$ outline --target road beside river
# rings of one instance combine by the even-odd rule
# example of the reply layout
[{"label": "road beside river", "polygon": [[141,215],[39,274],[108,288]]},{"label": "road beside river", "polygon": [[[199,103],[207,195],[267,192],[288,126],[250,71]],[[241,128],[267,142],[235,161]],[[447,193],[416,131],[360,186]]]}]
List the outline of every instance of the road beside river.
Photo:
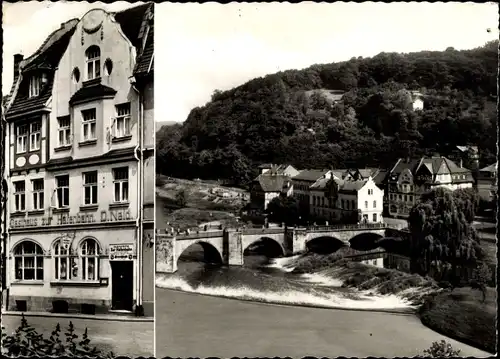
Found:
[{"label": "road beside river", "polygon": [[286,357],[322,356],[331,357],[341,356],[352,357],[362,357],[373,356],[377,357],[412,356],[419,355],[435,341],[443,339],[462,351],[462,356],[489,357],[489,354],[438,334],[422,325],[419,319],[413,315],[399,315],[383,313],[273,305],[188,293],[156,287],[156,357],[235,357]]}]

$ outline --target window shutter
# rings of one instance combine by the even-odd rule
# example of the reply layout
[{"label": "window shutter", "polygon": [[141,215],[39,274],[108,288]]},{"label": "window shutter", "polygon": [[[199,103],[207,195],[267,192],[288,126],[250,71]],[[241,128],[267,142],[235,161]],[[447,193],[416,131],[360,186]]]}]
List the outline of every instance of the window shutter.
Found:
[{"label": "window shutter", "polygon": [[57,189],[54,189],[51,197],[50,206],[52,208],[58,208],[58,202]]}]

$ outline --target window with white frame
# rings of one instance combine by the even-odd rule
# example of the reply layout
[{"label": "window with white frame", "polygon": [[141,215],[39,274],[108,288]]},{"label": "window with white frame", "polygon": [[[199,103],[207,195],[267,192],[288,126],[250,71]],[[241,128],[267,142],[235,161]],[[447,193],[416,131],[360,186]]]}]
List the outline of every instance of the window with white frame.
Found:
[{"label": "window with white frame", "polygon": [[15,264],[15,279],[20,281],[25,280],[43,280],[43,263],[44,257],[42,248],[37,244],[29,240],[25,240],[14,247],[13,255]]},{"label": "window with white frame", "polygon": [[368,207],[368,201],[365,201],[365,209],[369,208]]},{"label": "window with white frame", "polygon": [[84,201],[84,205],[88,205],[97,204],[97,200],[98,196],[97,194],[98,190],[97,177],[97,171],[83,173],[83,181]]},{"label": "window with white frame", "polygon": [[116,117],[113,122],[113,137],[120,138],[132,135],[131,134],[130,125],[130,103],[126,103],[124,104],[116,105],[115,108],[116,113]]},{"label": "window with white frame", "polygon": [[373,208],[376,208],[376,201],[373,201]]},{"label": "window with white frame", "polygon": [[85,141],[95,140],[96,138],[96,110],[95,108],[93,109],[83,110],[82,113],[82,140]]},{"label": "window with white frame", "polygon": [[69,244],[64,242],[63,240],[58,240],[54,245],[54,253],[53,255],[55,279],[58,280],[69,280],[73,277],[77,277],[77,269],[76,264],[74,260],[70,255]]},{"label": "window with white frame", "polygon": [[27,143],[29,132],[29,127],[26,123],[25,125],[21,125],[17,127],[16,141],[17,145],[16,150],[17,148],[17,153],[23,153],[27,151]]},{"label": "window with white frame", "polygon": [[69,207],[69,175],[64,175],[60,176],[56,176],[56,185],[57,203],[57,207],[60,208],[64,208]]},{"label": "window with white frame", "polygon": [[114,202],[128,202],[128,191],[129,185],[128,181],[129,177],[129,172],[128,167],[117,168],[113,169],[114,196]]},{"label": "window with white frame", "polygon": [[30,151],[40,150],[41,132],[41,122],[37,121],[30,124]]},{"label": "window with white frame", "polygon": [[46,72],[41,74],[32,76],[29,81],[29,97],[32,97],[39,96],[41,92],[43,87],[47,82],[47,76]]},{"label": "window with white frame", "polygon": [[373,189],[368,189],[368,195],[373,195]]},{"label": "window with white frame", "polygon": [[44,179],[42,178],[40,179],[36,179],[32,180],[32,187],[33,201],[32,206],[33,204],[33,210],[42,210],[44,207]]},{"label": "window with white frame", "polygon": [[87,73],[87,80],[91,80],[100,77],[100,48],[94,45],[89,47],[86,51]]},{"label": "window with white frame", "polygon": [[91,238],[87,238],[81,243],[80,248],[80,259],[82,272],[82,280],[90,281],[99,280],[99,247],[96,241]]},{"label": "window with white frame", "polygon": [[72,141],[71,140],[71,120],[69,116],[66,117],[58,118],[58,146],[61,147],[71,145]]},{"label": "window with white frame", "polygon": [[25,182],[24,180],[22,181],[18,181],[14,182],[14,196],[15,210],[16,212],[25,211],[26,198],[25,189]]}]

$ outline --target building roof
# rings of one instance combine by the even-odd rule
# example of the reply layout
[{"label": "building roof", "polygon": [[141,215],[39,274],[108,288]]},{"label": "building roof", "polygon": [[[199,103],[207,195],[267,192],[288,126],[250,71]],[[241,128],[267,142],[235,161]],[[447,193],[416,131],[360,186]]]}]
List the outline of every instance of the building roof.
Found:
[{"label": "building roof", "polygon": [[399,175],[403,170],[408,169],[414,174],[423,166],[427,168],[432,175],[445,174],[469,174],[472,172],[466,168],[460,167],[453,161],[443,156],[439,156],[427,157],[424,156],[423,158],[406,161],[400,158],[394,167],[390,172],[391,177]]},{"label": "building roof", "polygon": [[139,38],[146,36],[144,47],[140,49],[134,70],[134,75],[143,76],[154,72],[154,3],[150,3],[146,9],[143,15],[143,20],[141,25],[141,29],[138,35]]},{"label": "building roof", "polygon": [[314,170],[303,170],[299,172],[299,174],[293,177],[293,180],[304,181],[308,181],[313,182],[317,181],[320,177],[324,176],[328,171],[329,170],[316,170],[312,169]]},{"label": "building roof", "polygon": [[384,184],[388,176],[387,176],[389,172],[386,170],[381,170],[373,177],[373,181],[374,181],[376,185],[380,185]]},{"label": "building roof", "polygon": [[490,165],[479,170],[481,172],[489,172],[496,173],[498,170],[498,162],[495,163]]},{"label": "building roof", "polygon": [[359,191],[362,187],[364,187],[367,182],[367,180],[362,180],[360,181],[343,181],[343,184],[339,187],[339,192],[355,192]]},{"label": "building roof", "polygon": [[[34,55],[20,63],[27,68],[20,69],[23,73],[42,68],[47,70],[47,83],[43,86],[39,95],[33,97],[29,97],[29,76],[22,76],[19,84],[15,83],[19,80],[19,76],[15,81],[14,86],[18,85],[18,89],[13,94],[14,98],[7,110],[6,117],[33,111],[43,108],[52,95],[53,82],[54,78],[54,71],[63,55],[76,28],[77,21],[73,21],[66,23],[69,27],[64,26],[51,34],[37,52],[40,53],[35,57]],[[56,41],[52,41],[54,37],[59,37]]]},{"label": "building roof", "polygon": [[107,96],[113,96],[118,92],[112,88],[107,86],[100,83],[98,83],[92,86],[84,86],[77,91],[73,95],[70,99],[70,104],[84,100],[93,98],[97,98]]},{"label": "building roof", "polygon": [[[7,118],[15,115],[19,115],[44,108],[52,94],[54,77],[54,73],[62,57],[66,50],[70,40],[73,35],[80,20],[76,19],[72,19],[50,34],[35,53],[21,62],[19,71],[24,76],[17,76],[14,80],[10,95],[11,101],[5,114]],[[146,12],[154,7],[154,3],[147,3],[114,13],[114,17],[127,37],[138,50],[142,45],[142,39],[139,35],[145,16]],[[46,70],[47,76],[47,82],[43,87],[39,95],[29,98],[29,77],[23,74],[42,69]],[[136,52],[141,55],[136,63],[138,71],[143,71],[143,64],[147,62],[148,68],[153,66],[151,49],[154,35],[152,32],[151,37],[147,36],[145,50]]]},{"label": "building roof", "polygon": [[285,188],[287,183],[290,180],[288,176],[280,174],[269,174],[265,173],[258,176],[255,180],[256,183],[260,185],[261,189],[265,192],[281,192]]}]

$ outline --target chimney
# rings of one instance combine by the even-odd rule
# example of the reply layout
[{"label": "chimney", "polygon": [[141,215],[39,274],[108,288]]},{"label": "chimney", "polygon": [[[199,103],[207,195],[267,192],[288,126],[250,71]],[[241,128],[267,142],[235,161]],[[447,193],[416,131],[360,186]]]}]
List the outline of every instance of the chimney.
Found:
[{"label": "chimney", "polygon": [[19,66],[21,62],[24,58],[25,57],[21,54],[14,54],[14,79],[15,77],[16,79],[19,74]]}]

